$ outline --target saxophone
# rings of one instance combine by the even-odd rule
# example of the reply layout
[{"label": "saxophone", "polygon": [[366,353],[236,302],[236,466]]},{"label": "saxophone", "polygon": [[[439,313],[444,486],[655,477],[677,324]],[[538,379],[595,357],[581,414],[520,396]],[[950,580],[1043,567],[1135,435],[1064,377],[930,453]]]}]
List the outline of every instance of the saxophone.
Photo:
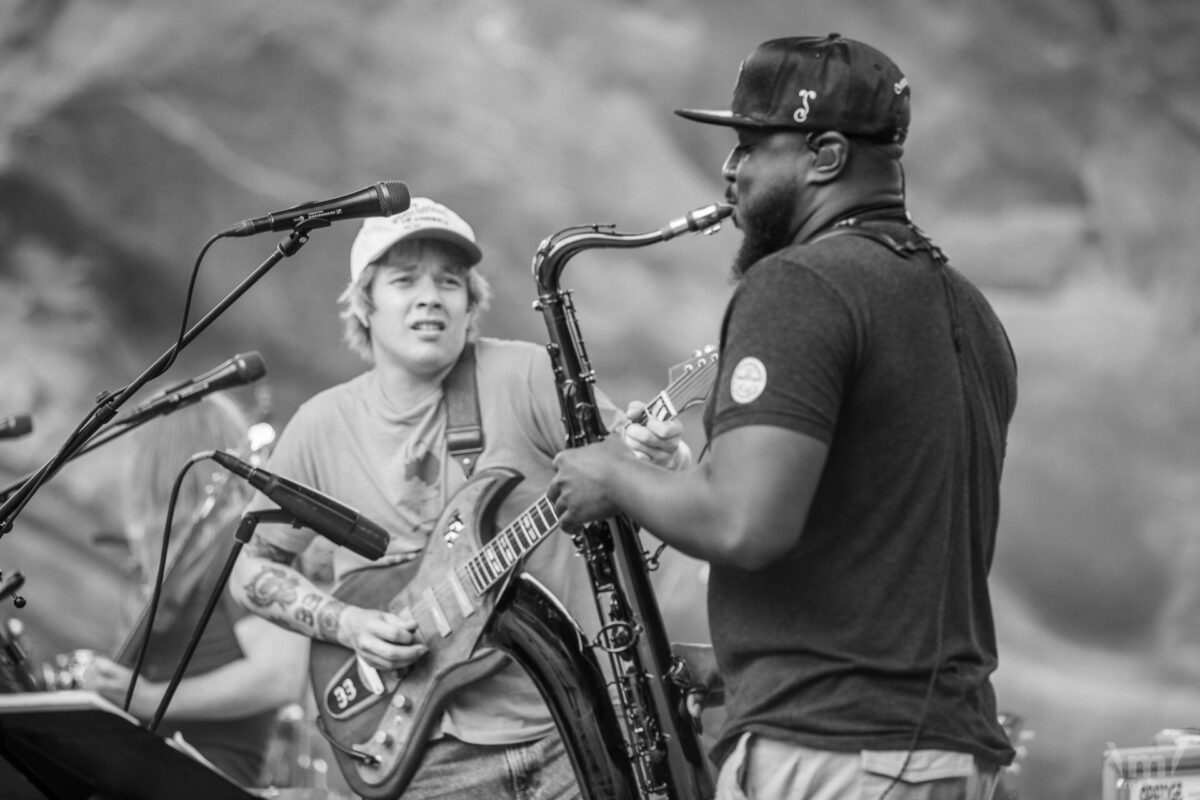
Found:
[{"label": "saxophone", "polygon": [[[498,615],[494,637],[530,674],[541,689],[563,735],[585,797],[589,800],[641,799],[702,800],[714,794],[712,776],[696,730],[682,700],[691,681],[682,660],[674,658],[649,578],[648,560],[632,521],[622,516],[582,527],[572,539],[585,560],[602,627],[590,643],[541,596],[523,589]],[[712,204],[695,210],[657,230],[636,234],[619,233],[611,226],[592,225],[567,228],[543,240],[534,258],[533,271],[538,288],[537,308],[544,316],[551,340],[548,345],[570,448],[602,440],[606,433],[595,402],[594,378],[569,292],[560,288],[561,274],[570,257],[591,248],[635,248],[662,242],[687,232],[715,232],[733,209],[725,204]],[[608,657],[607,679],[600,670],[591,651],[601,651]]]}]

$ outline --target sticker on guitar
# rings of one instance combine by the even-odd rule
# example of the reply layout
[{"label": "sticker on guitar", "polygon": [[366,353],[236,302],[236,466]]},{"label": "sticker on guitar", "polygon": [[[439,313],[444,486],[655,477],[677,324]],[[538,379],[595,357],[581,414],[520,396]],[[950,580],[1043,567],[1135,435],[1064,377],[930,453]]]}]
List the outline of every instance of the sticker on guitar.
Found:
[{"label": "sticker on guitar", "polygon": [[[378,673],[364,667],[353,652],[334,643],[314,641],[310,659],[310,675],[322,726],[351,789],[366,798],[395,796],[407,784],[419,763],[426,742],[451,692],[500,668],[506,662],[496,651],[474,652],[500,593],[499,588],[532,549],[557,528],[558,521],[551,502],[543,495],[492,537],[494,511],[522,477],[515,470],[493,467],[478,473],[447,502],[421,559],[355,571],[333,593],[347,604],[395,611],[407,607],[416,619],[427,654],[404,670]],[[646,415],[669,421],[707,398],[716,379],[718,356],[711,346],[669,370],[669,385],[646,405]]]}]

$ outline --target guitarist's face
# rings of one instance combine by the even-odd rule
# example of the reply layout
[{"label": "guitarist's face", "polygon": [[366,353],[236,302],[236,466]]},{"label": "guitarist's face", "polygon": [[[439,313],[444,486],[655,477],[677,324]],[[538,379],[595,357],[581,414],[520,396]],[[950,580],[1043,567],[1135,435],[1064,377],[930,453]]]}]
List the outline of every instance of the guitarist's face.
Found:
[{"label": "guitarist's face", "polygon": [[417,261],[382,262],[371,288],[374,309],[367,318],[376,365],[399,368],[420,379],[436,378],[456,361],[465,344],[471,316],[467,283],[467,269],[439,250],[426,249]]}]

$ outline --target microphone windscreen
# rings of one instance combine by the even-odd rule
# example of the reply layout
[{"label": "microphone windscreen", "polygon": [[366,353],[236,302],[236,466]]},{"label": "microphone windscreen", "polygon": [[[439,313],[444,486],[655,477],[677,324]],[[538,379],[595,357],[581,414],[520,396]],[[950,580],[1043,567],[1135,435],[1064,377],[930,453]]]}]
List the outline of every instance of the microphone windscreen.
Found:
[{"label": "microphone windscreen", "polygon": [[409,190],[405,183],[398,181],[385,181],[377,184],[380,196],[381,216],[391,216],[407,210],[410,206],[411,200]]},{"label": "microphone windscreen", "polygon": [[266,371],[265,364],[260,354],[256,350],[251,352],[239,355],[237,363],[237,375],[247,383],[256,381],[265,375]]}]

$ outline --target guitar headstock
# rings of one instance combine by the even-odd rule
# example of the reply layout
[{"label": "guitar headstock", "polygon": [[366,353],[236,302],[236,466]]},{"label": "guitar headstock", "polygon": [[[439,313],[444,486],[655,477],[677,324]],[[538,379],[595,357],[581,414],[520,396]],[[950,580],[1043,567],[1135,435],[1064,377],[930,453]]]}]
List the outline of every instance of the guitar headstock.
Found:
[{"label": "guitar headstock", "polygon": [[714,345],[706,345],[703,349],[697,350],[693,357],[670,368],[669,373],[670,382],[664,392],[677,414],[690,407],[706,400],[717,377],[718,363],[718,354]]}]

